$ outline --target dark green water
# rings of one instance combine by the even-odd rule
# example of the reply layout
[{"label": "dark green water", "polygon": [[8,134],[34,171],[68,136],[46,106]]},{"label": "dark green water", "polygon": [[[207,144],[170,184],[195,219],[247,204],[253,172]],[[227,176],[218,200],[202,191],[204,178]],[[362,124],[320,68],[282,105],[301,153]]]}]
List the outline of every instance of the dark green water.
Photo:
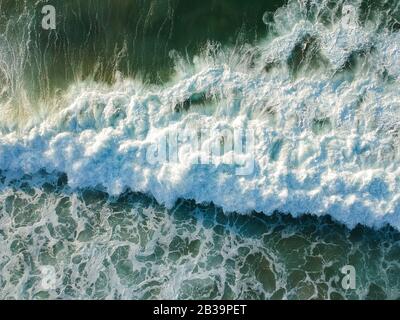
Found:
[{"label": "dark green water", "polygon": [[[121,0],[117,1],[103,0],[39,1],[35,6],[29,1],[14,1],[2,0],[0,4],[3,12],[0,27],[8,27],[7,32],[19,41],[26,41],[30,38],[28,45],[21,49],[21,54],[25,55],[22,69],[27,87],[33,86],[32,91],[44,96],[59,89],[64,89],[72,82],[89,78],[98,81],[113,82],[117,70],[125,76],[136,77],[150,83],[161,83],[167,81],[174,68],[174,51],[190,60],[203,49],[207,42],[216,41],[224,45],[234,46],[244,42],[253,43],[266,35],[266,27],[262,20],[264,12],[276,10],[285,1],[246,1],[232,0],[226,1],[206,0],[202,1],[156,0]],[[49,31],[41,29],[40,22],[43,16],[40,10],[44,4],[52,4],[57,10],[57,29]],[[24,26],[30,26],[23,31]]]}]

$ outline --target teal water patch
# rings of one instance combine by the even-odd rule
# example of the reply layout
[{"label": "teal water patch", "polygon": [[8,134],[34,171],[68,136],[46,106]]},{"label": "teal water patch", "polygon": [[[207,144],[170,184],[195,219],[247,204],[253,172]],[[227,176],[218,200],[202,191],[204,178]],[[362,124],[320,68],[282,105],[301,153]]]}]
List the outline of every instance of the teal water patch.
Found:
[{"label": "teal water patch", "polygon": [[[65,184],[65,176],[43,176],[25,177],[2,185],[0,195],[0,299],[78,298],[83,299],[331,299],[400,299],[399,261],[400,257],[400,234],[390,227],[374,230],[360,226],[350,230],[327,217],[319,218],[308,215],[295,219],[289,216],[276,213],[270,216],[255,212],[251,215],[225,214],[213,205],[197,205],[190,201],[180,201],[169,211],[145,195],[127,192],[115,199],[100,191],[89,189],[71,192]],[[356,289],[343,289],[341,268],[346,265],[354,266],[356,273]]]}]

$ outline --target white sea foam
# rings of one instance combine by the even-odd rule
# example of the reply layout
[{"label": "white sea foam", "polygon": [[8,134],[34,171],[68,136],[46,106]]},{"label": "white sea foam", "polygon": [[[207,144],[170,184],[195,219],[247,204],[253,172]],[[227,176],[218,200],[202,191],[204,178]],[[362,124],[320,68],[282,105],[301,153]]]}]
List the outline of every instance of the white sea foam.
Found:
[{"label": "white sea foam", "polygon": [[[75,84],[66,96],[67,106],[58,113],[19,132],[3,132],[0,136],[0,168],[5,171],[32,174],[41,169],[66,173],[71,188],[99,187],[116,196],[126,189],[150,194],[170,208],[178,198],[194,199],[198,202],[212,202],[226,210],[248,213],[254,210],[270,214],[275,211],[288,212],[295,216],[307,213],[320,215],[328,214],[352,228],[359,223],[377,228],[387,223],[400,230],[400,159],[398,142],[400,110],[399,78],[400,34],[386,30],[377,32],[374,23],[358,23],[356,6],[344,7],[343,17],[328,25],[304,18],[297,2],[275,13],[276,36],[245,52],[261,53],[252,66],[252,55],[246,60],[239,52],[224,50],[196,57],[192,66],[181,61],[176,77],[163,87],[149,88],[130,80],[121,81],[110,87],[87,83]],[[250,175],[235,175],[235,166],[222,163],[192,164],[191,159],[202,154],[194,152],[188,141],[180,141],[180,161],[163,161],[150,164],[146,157],[149,148],[164,136],[202,128],[257,129],[254,151],[255,168]],[[288,62],[299,45],[306,49],[305,37],[311,37],[316,41],[320,57],[329,63],[322,69],[299,61],[300,73],[293,75]],[[187,103],[188,110],[175,110],[197,95],[203,96],[198,104]],[[351,55],[356,58],[351,70],[345,69]],[[267,64],[271,66],[267,73],[262,69]]]}]

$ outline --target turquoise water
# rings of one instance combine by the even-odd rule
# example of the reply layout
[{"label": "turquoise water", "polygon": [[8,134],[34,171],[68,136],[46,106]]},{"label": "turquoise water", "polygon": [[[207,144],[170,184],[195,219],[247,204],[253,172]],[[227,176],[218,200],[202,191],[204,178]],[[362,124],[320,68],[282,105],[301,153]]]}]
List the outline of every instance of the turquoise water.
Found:
[{"label": "turquoise water", "polygon": [[[169,1],[142,1],[80,0],[39,2],[0,0],[0,299],[400,299],[400,199],[398,127],[400,98],[398,87],[400,76],[400,15],[397,1],[241,1],[237,0]],[[255,139],[253,172],[242,176],[235,174],[238,167],[224,161],[193,165],[191,156],[202,157],[186,140],[179,141],[181,161],[146,162],[146,152],[167,132],[169,136],[205,125],[225,130],[237,125],[249,130],[252,120],[262,132]],[[50,2],[57,11],[57,29],[50,31],[41,29],[41,7]],[[355,288],[344,289],[342,267],[351,265],[355,271]],[[223,149],[229,139],[221,133],[217,145]]]},{"label": "turquoise water", "polygon": [[[2,185],[1,198],[1,246],[0,263],[1,271],[0,285],[1,299],[41,299],[54,298],[72,299],[274,299],[397,299],[400,285],[398,260],[400,252],[400,234],[389,227],[376,231],[360,226],[350,230],[327,217],[317,218],[307,215],[297,219],[277,213],[269,217],[259,213],[249,215],[231,214],[227,215],[213,205],[197,205],[190,201],[180,201],[169,211],[150,197],[129,192],[112,199],[106,193],[90,190],[71,192],[65,184],[65,177],[52,178],[42,175],[34,178],[38,181],[32,186],[32,178],[27,177]],[[339,269],[349,264],[357,269],[356,290],[344,290],[341,285],[342,274]],[[51,265],[56,269],[56,285],[49,290],[43,290],[43,276],[40,267]]]}]

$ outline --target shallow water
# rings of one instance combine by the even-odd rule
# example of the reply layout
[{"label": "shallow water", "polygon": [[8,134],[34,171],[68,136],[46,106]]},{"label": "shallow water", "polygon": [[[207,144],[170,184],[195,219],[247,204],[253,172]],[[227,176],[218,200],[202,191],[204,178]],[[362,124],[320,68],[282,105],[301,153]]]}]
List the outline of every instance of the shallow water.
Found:
[{"label": "shallow water", "polygon": [[[1,299],[30,298],[128,299],[132,298],[149,299],[386,299],[399,299],[399,276],[400,234],[389,227],[376,231],[360,226],[350,230],[332,221],[329,217],[317,218],[307,215],[297,219],[277,213],[269,217],[256,213],[246,216],[235,214],[226,215],[213,205],[201,206],[189,201],[180,201],[169,210],[157,204],[155,200],[144,195],[129,193],[113,198],[99,191],[87,190],[71,192],[65,184],[65,176],[51,179],[43,174],[32,187],[32,178],[26,177],[2,186],[1,195],[0,294]],[[344,290],[341,285],[342,274],[339,269],[350,264],[357,269],[357,290]],[[43,267],[55,267],[55,283],[45,282]]]}]

